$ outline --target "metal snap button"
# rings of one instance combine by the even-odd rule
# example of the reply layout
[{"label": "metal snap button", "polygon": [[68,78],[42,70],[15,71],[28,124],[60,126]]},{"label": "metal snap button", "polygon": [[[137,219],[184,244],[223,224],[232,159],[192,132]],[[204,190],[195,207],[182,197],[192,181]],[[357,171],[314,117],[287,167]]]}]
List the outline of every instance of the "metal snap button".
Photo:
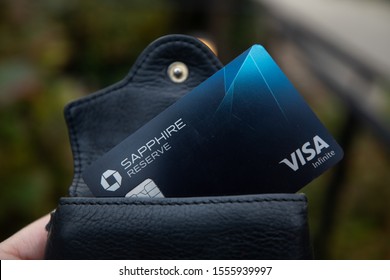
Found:
[{"label": "metal snap button", "polygon": [[168,68],[167,72],[170,79],[175,83],[181,83],[185,81],[188,77],[188,73],[189,74],[188,68],[184,63],[180,62],[173,62]]}]

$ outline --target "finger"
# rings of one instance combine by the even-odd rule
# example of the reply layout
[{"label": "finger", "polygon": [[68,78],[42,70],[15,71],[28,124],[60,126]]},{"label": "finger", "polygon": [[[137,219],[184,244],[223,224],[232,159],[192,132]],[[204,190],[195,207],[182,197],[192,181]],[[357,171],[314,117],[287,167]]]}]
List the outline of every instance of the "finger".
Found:
[{"label": "finger", "polygon": [[25,227],[1,243],[0,244],[0,259],[43,259],[47,238],[47,232],[45,229],[45,227],[49,221],[50,215],[48,214]]}]

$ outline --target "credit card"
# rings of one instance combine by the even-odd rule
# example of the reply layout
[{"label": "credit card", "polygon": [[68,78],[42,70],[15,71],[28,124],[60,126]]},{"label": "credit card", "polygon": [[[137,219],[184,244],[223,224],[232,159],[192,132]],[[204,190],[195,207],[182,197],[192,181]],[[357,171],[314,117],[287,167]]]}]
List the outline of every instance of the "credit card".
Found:
[{"label": "credit card", "polygon": [[337,163],[343,156],[342,149],[312,111],[265,49],[259,45],[254,45],[223,68],[180,99],[96,161],[84,171],[83,178],[95,196],[102,197],[114,196],[119,197],[183,197],[275,193],[294,193]]}]

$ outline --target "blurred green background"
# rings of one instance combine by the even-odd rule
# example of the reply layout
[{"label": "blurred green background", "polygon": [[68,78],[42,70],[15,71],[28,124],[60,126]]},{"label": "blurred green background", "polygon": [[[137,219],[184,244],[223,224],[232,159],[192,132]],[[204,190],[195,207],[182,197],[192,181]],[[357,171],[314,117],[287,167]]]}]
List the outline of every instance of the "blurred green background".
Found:
[{"label": "blurred green background", "polygon": [[[66,127],[63,116],[63,107],[69,102],[120,80],[125,76],[141,51],[152,41],[163,35],[175,33],[182,33],[207,38],[215,44],[219,58],[225,64],[254,43],[260,43],[268,49],[319,117],[341,143],[348,118],[348,108],[326,87],[303,66],[295,67],[300,61],[295,62],[289,55],[288,46],[282,46],[267,22],[263,21],[264,11],[255,1],[215,0],[180,1],[176,0],[143,0],[121,1],[95,0],[1,0],[0,5],[0,219],[0,241],[25,225],[55,208],[59,197],[65,196],[72,179],[73,165]],[[301,190],[308,195],[311,232],[316,258],[345,259],[390,259],[390,164],[389,149],[367,126],[359,125],[354,130],[354,137],[347,143],[349,148],[345,156],[343,168],[329,171]],[[337,189],[337,196],[330,205],[327,199],[336,172],[343,173],[343,177]],[[327,213],[335,217],[330,223],[325,223]],[[390,116],[389,105],[384,113]]]}]

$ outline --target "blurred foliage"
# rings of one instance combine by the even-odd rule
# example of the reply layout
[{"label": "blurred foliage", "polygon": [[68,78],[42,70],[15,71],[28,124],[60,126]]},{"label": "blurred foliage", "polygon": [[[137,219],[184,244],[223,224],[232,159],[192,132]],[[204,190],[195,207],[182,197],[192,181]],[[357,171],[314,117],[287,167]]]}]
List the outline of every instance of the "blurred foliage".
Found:
[{"label": "blurred foliage", "polygon": [[[98,0],[1,0],[0,5],[0,179],[0,239],[4,239],[21,227],[55,208],[59,197],[65,196],[72,177],[73,165],[66,127],[63,117],[63,107],[69,102],[116,82],[125,76],[137,57],[148,44],[160,36],[171,33],[193,34],[211,39],[217,44],[219,57],[225,64],[255,42],[265,45],[317,114],[335,136],[341,135],[348,111],[341,102],[307,71],[298,67],[299,61],[291,61],[292,53],[280,48],[282,44],[274,41],[265,24],[258,20],[257,10],[250,1],[227,0],[203,0],[191,1],[169,0],[142,0],[120,1]],[[390,258],[390,213],[387,208],[390,201],[390,163],[388,149],[368,130],[361,126],[345,158],[348,167],[347,176],[343,185],[334,228],[330,237],[329,251],[326,257],[339,259],[360,258],[375,259]],[[304,188],[309,200],[310,223],[312,236],[318,235],[326,193],[333,174],[331,170]],[[382,115],[390,116],[386,105]]]}]

